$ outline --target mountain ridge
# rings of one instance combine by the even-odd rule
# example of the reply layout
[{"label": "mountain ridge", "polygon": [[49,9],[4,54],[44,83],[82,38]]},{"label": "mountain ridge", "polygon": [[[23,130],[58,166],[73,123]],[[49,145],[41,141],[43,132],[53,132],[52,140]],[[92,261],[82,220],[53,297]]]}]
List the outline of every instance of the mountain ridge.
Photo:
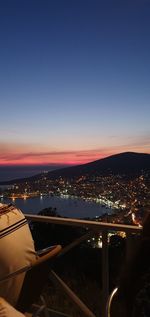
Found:
[{"label": "mountain ridge", "polygon": [[[116,174],[138,174],[141,170],[146,171],[150,171],[150,154],[145,153],[129,152],[122,152],[124,153],[119,153],[94,161],[85,164],[68,167],[63,168],[47,172],[45,177],[53,179],[59,177],[70,178],[77,177],[83,175],[107,175],[111,173]],[[1,185],[6,185],[15,183],[19,183],[27,181],[33,181],[40,178],[44,175],[40,173],[40,174],[25,178],[15,179],[5,182],[0,182]]]}]

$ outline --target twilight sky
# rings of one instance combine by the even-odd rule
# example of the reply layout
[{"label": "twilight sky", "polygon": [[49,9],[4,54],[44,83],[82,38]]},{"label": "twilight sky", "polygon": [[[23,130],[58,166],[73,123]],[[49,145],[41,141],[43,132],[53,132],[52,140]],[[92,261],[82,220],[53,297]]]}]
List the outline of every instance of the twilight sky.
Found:
[{"label": "twilight sky", "polygon": [[98,159],[105,156],[125,151],[132,151],[150,153],[150,14],[150,0],[29,0],[0,0],[0,116],[1,120],[0,129],[0,165],[31,164],[78,164]]}]

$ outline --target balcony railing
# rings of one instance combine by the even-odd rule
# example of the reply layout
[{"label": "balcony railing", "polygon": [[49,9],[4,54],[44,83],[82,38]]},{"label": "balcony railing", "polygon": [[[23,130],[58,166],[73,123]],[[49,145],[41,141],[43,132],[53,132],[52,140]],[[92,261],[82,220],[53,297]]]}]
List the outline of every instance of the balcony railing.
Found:
[{"label": "balcony railing", "polygon": [[[25,214],[26,218],[29,220],[54,224],[72,226],[82,227],[88,229],[87,233],[73,242],[67,246],[63,248],[59,256],[63,255],[74,247],[78,245],[82,242],[88,239],[88,237],[92,235],[94,230],[94,232],[101,232],[102,238],[102,298],[102,317],[106,317],[106,306],[109,294],[109,268],[108,247],[108,233],[114,231],[116,232],[121,231],[126,233],[127,244],[126,245],[127,248],[126,253],[128,257],[132,251],[131,246],[131,241],[132,235],[140,233],[142,228],[137,226],[120,224],[108,223],[101,222],[95,221],[84,220],[69,218],[52,217],[48,216],[44,216],[29,214]],[[83,316],[92,317],[96,317],[94,314],[79,298],[60,278],[54,271],[51,271],[51,277],[56,284],[60,286],[63,290],[78,307],[82,312]]]}]

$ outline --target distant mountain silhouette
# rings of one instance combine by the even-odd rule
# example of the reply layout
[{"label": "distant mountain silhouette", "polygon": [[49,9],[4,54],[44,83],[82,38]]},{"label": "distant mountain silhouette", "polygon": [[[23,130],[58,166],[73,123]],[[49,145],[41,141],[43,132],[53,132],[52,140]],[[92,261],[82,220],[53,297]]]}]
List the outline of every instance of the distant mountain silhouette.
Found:
[{"label": "distant mountain silhouette", "polygon": [[[128,175],[136,175],[140,174],[142,170],[145,171],[150,171],[150,154],[137,153],[133,152],[127,152],[114,155],[98,160],[89,163],[56,170],[48,172],[45,177],[53,179],[60,177],[68,178],[68,179],[76,177],[83,175],[95,176],[100,175],[107,175],[111,173],[113,174]],[[2,185],[8,184],[19,183],[27,181],[33,181],[41,178],[44,174],[39,174],[28,178],[18,179],[7,182],[0,182]]]},{"label": "distant mountain silhouette", "polygon": [[90,175],[106,175],[111,173],[116,174],[136,174],[140,172],[142,171],[140,170],[150,170],[150,154],[137,153],[131,152],[124,152],[126,153],[122,153],[111,156],[82,165],[80,165],[53,171],[48,173],[48,176],[51,178],[60,176],[65,177],[74,177],[87,174]]}]

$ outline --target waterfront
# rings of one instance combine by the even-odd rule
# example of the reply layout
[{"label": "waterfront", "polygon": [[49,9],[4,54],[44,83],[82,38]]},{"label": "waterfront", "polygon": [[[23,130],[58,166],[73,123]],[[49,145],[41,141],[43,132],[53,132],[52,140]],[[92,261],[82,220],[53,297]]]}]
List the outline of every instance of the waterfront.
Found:
[{"label": "waterfront", "polygon": [[97,216],[100,216],[106,213],[111,214],[113,209],[104,207],[98,203],[87,201],[85,201],[81,199],[56,196],[40,196],[42,197],[37,197],[25,199],[15,199],[15,201],[12,199],[7,199],[5,198],[0,201],[3,203],[13,203],[25,213],[31,213],[36,214],[41,210],[45,208],[51,207],[56,208],[57,213],[61,215],[62,216],[73,218],[84,218],[88,217],[93,218]]}]

